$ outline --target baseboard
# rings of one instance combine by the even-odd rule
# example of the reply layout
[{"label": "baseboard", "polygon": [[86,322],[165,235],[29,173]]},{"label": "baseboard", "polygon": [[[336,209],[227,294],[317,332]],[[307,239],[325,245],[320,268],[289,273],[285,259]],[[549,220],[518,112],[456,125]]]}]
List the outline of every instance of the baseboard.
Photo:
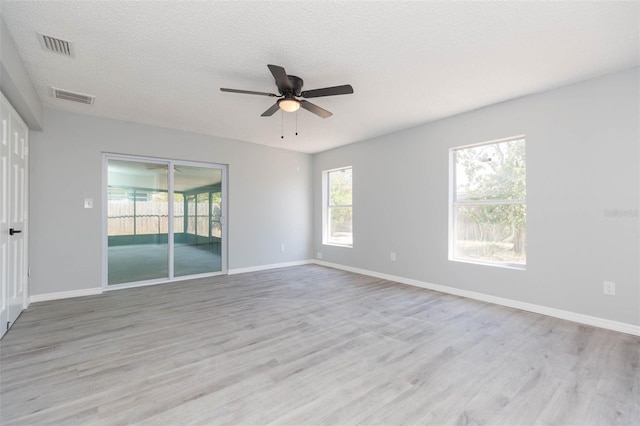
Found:
[{"label": "baseboard", "polygon": [[314,262],[311,260],[303,260],[299,261],[295,261],[273,264],[260,265],[256,266],[242,268],[228,269],[228,275],[232,275],[244,273],[261,271],[273,269],[289,267],[295,266],[306,265]]},{"label": "baseboard", "polygon": [[347,271],[409,285],[486,302],[518,309],[561,319],[633,335],[640,336],[640,326],[610,320],[563,310],[480,293],[416,280],[338,264],[319,260],[314,260],[311,262],[319,265]]},{"label": "baseboard", "polygon": [[102,288],[92,288],[90,289],[86,289],[60,292],[44,294],[34,295],[30,296],[29,300],[31,304],[32,303],[55,300],[70,298],[79,297],[102,294],[103,291]]},{"label": "baseboard", "polygon": [[[314,264],[369,276],[458,296],[536,313],[565,320],[633,335],[640,336],[640,326],[601,318],[573,312],[485,294],[426,282],[417,280],[348,266],[314,259],[263,265],[227,270],[230,275],[310,264]],[[87,289],[35,295],[30,296],[29,301],[31,303],[85,296],[102,294],[102,288]]]},{"label": "baseboard", "polygon": [[[29,302],[32,303],[70,298],[101,294],[103,293],[103,288],[93,288],[89,289],[77,290],[35,295],[30,296]],[[304,265],[305,265],[313,262],[310,260],[303,260],[301,261],[296,261],[274,264],[260,265],[251,267],[231,269],[227,271],[228,275],[233,275],[243,273],[260,271],[272,269]]]}]

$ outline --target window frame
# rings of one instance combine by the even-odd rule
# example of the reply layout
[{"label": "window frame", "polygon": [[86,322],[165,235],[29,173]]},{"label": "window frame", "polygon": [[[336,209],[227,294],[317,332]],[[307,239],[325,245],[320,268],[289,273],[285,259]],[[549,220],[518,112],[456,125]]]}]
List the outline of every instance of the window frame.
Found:
[{"label": "window frame", "polygon": [[[527,262],[525,253],[525,263],[519,263],[504,261],[495,261],[484,259],[478,259],[456,256],[457,228],[457,215],[458,207],[463,206],[509,205],[523,205],[526,213],[527,208],[526,195],[526,189],[525,190],[525,199],[499,199],[477,200],[457,200],[457,187],[456,152],[467,149],[488,145],[494,145],[514,141],[523,140],[525,145],[525,152],[526,154],[526,137],[525,134],[494,140],[449,148],[449,182],[450,186],[449,195],[449,213],[448,217],[449,221],[448,256],[448,260],[458,262],[490,266],[520,270],[526,270]],[[525,155],[525,188],[526,188],[526,155]]]},{"label": "window frame", "polygon": [[[322,244],[324,245],[349,248],[353,248],[354,235],[353,230],[353,166],[344,166],[336,168],[322,171]],[[330,202],[331,202],[329,194],[330,190],[330,177],[331,173],[342,172],[347,170],[351,170],[352,178],[351,185],[352,195],[351,204],[337,205],[331,205]],[[352,220],[351,229],[351,244],[342,243],[331,240],[330,236],[331,224],[329,223],[331,218],[330,211],[336,208],[347,208],[351,209],[351,216]]]}]

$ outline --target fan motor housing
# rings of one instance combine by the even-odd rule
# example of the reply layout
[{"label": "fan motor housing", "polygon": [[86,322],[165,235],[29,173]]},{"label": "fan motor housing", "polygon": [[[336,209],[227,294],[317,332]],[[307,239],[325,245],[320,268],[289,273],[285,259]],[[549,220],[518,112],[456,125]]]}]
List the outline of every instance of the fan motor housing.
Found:
[{"label": "fan motor housing", "polygon": [[[292,93],[292,94],[296,96],[300,96],[301,94],[301,90],[303,86],[303,79],[293,75],[287,75],[288,78],[293,88]],[[284,95],[287,95],[286,91],[285,91],[281,93]]]}]

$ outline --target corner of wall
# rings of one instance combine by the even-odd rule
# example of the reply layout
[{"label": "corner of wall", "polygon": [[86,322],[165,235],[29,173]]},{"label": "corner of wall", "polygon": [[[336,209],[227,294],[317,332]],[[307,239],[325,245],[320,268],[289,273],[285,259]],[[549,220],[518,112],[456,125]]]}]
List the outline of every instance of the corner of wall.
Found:
[{"label": "corner of wall", "polygon": [[27,125],[30,130],[42,131],[44,120],[44,111],[40,100],[35,90],[24,65],[11,36],[1,16],[0,17],[0,89],[5,96],[10,102]]}]

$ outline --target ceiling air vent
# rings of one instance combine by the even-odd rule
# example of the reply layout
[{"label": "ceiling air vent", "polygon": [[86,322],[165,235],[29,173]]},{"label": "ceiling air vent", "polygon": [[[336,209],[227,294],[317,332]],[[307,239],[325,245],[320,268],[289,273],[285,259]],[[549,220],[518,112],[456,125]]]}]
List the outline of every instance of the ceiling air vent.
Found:
[{"label": "ceiling air vent", "polygon": [[42,47],[44,50],[52,52],[71,57],[73,56],[71,42],[57,38],[38,33],[38,38]]},{"label": "ceiling air vent", "polygon": [[61,99],[90,105],[94,102],[96,96],[73,92],[53,87],[51,87],[52,92],[52,96],[57,99]]}]

